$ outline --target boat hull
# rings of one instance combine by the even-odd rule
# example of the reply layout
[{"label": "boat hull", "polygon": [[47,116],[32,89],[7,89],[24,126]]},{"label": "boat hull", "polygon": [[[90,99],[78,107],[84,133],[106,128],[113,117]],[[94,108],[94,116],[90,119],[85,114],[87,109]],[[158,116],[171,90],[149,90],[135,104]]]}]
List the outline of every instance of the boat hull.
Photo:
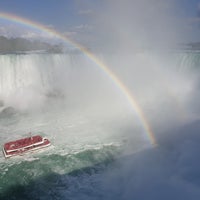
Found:
[{"label": "boat hull", "polygon": [[4,143],[3,152],[5,158],[9,158],[15,156],[22,156],[23,154],[39,150],[50,146],[51,144],[49,140],[40,136],[33,136],[33,137],[21,139],[22,140],[12,141],[5,144]]}]

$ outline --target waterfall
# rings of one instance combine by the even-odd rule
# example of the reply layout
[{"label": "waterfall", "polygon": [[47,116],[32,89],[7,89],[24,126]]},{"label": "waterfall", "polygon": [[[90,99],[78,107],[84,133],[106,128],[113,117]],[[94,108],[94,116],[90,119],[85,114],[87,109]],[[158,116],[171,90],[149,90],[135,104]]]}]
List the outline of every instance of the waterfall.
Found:
[{"label": "waterfall", "polygon": [[69,83],[72,78],[73,70],[78,67],[82,67],[87,65],[87,59],[82,55],[54,54],[40,54],[18,55],[12,54],[14,55],[0,55],[0,99],[6,103],[4,104],[15,106],[21,102],[21,104],[28,104],[33,101],[39,103],[43,101],[49,96],[58,95],[64,95],[67,87],[69,87]]}]

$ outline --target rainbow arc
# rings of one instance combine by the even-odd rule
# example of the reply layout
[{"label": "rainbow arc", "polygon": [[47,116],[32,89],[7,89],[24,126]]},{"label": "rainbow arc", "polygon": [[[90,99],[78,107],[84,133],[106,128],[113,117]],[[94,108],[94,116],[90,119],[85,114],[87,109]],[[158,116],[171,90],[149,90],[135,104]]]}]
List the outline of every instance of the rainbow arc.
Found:
[{"label": "rainbow arc", "polygon": [[120,79],[110,70],[108,66],[99,59],[91,52],[86,48],[78,43],[67,37],[57,31],[42,24],[16,15],[10,13],[0,12],[0,19],[3,19],[11,21],[36,30],[46,32],[44,33],[50,34],[60,39],[67,44],[71,45],[76,48],[80,50],[82,52],[101,69],[116,86],[121,92],[125,97],[138,117],[144,129],[145,133],[149,140],[152,145],[155,146],[157,145],[155,137],[153,131],[152,131],[149,123],[144,114],[144,113],[141,108],[137,102],[136,98],[134,96]]}]

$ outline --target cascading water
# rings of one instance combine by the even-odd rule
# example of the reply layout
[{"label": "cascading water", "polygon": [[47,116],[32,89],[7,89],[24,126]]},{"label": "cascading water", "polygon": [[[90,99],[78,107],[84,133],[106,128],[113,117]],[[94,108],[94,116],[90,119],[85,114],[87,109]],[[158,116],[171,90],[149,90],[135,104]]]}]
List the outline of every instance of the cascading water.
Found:
[{"label": "cascading water", "polygon": [[62,89],[61,80],[64,80],[68,78],[67,73],[70,68],[71,60],[70,56],[54,55],[50,56],[50,55],[1,55],[0,58],[1,65],[0,80],[1,80],[0,87],[0,92],[2,100],[9,104],[14,104],[14,106],[18,106],[14,103],[17,101],[21,101],[25,104],[29,104],[33,97],[36,102],[38,98],[42,101],[48,93],[53,93]]}]

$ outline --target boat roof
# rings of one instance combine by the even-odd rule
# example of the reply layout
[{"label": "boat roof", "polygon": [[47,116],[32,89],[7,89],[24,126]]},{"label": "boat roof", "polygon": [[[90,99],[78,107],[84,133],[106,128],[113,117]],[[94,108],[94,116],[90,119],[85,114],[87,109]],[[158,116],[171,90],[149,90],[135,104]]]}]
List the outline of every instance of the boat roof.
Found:
[{"label": "boat roof", "polygon": [[32,136],[28,137],[13,141],[8,142],[4,144],[4,148],[7,150],[12,150],[28,146],[29,145],[36,144],[34,143],[42,142],[42,138],[43,140],[42,136],[38,135],[34,136]]}]

